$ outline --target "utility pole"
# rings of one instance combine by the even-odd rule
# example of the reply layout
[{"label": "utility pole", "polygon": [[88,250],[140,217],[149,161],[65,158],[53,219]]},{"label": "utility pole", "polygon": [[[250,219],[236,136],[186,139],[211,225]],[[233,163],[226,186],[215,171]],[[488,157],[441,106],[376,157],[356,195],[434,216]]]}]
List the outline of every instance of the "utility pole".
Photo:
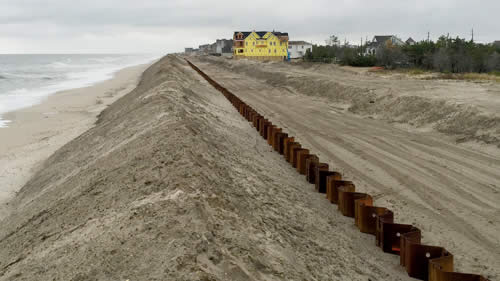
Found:
[{"label": "utility pole", "polygon": [[428,32],[427,36],[428,34],[427,39],[428,44],[430,41],[430,32]]},{"label": "utility pole", "polygon": [[362,56],[363,52],[363,39],[361,36],[361,50],[360,51]]},{"label": "utility pole", "polygon": [[472,34],[472,38],[471,42],[474,42],[474,30],[472,27],[471,36]]}]

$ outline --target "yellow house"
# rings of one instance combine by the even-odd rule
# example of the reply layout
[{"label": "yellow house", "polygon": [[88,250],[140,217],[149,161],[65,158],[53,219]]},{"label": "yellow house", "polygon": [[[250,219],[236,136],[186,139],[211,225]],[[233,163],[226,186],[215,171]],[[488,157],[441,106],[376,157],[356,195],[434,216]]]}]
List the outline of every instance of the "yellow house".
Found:
[{"label": "yellow house", "polygon": [[253,31],[251,32],[234,32],[233,41],[233,57],[237,59],[244,58],[260,60],[286,60],[288,57],[288,33],[260,31],[258,32]]}]

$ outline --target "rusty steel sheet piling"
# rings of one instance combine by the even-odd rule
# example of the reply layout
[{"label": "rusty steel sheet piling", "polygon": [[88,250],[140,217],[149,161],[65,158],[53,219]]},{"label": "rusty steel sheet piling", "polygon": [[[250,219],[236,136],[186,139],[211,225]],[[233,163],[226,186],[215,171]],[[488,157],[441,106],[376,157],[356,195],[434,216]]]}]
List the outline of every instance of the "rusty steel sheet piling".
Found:
[{"label": "rusty steel sheet piling", "polygon": [[288,134],[283,132],[280,132],[275,135],[274,146],[273,148],[280,154],[283,154],[283,148],[284,150],[283,143],[284,138],[288,137]]},{"label": "rusty steel sheet piling", "polygon": [[307,159],[306,160],[306,179],[309,183],[314,184],[315,182],[315,170],[316,166],[319,162],[319,158],[316,156],[314,156]]},{"label": "rusty steel sheet piling", "polygon": [[287,133],[283,133],[279,136],[278,137],[278,143],[277,145],[278,149],[278,153],[282,155],[284,155],[284,143],[285,139],[288,139],[288,135]]},{"label": "rusty steel sheet piling", "polygon": [[293,167],[294,154],[296,149],[301,149],[302,147],[300,143],[298,142],[292,142],[294,143],[289,143],[288,148],[288,161]]},{"label": "rusty steel sheet piling", "polygon": [[[399,255],[401,250],[401,235],[402,235],[408,232],[421,231],[412,225],[406,224],[399,224],[385,220],[380,220],[377,225],[376,242],[377,244],[384,252]],[[389,221],[393,221],[392,217]]]},{"label": "rusty steel sheet piling", "polygon": [[349,186],[346,186],[339,188],[339,197],[338,210],[345,216],[355,218],[355,204],[356,200],[363,199],[367,198],[369,195],[365,193],[355,192],[355,190],[350,188]]},{"label": "rusty steel sheet piling", "polygon": [[290,144],[295,142],[295,138],[293,137],[288,137],[283,140],[283,154],[287,163],[289,160],[289,150],[290,152],[289,148]]},{"label": "rusty steel sheet piling", "polygon": [[[315,171],[315,188],[317,192],[322,193],[326,193],[326,187],[325,189],[321,189],[320,186],[320,173],[323,172],[327,172],[329,168],[329,165],[326,163],[318,163],[315,168],[314,173]],[[326,182],[326,177],[325,180]]]},{"label": "rusty steel sheet piling", "polygon": [[338,180],[330,180],[332,181],[327,181],[327,199],[333,204],[338,204],[339,198],[339,188],[344,187],[348,187],[352,190],[355,190],[355,186],[353,182],[352,181]]},{"label": "rusty steel sheet piling", "polygon": [[454,272],[454,264],[453,255],[442,247],[421,245],[421,231],[413,225],[394,223],[394,212],[384,207],[373,206],[373,199],[369,194],[356,192],[354,182],[342,180],[341,174],[329,171],[327,163],[321,163],[317,155],[311,154],[309,149],[303,148],[294,138],[289,136],[249,105],[211,78],[188,60],[184,60],[211,85],[223,94],[239,113],[253,125],[262,137],[294,167],[300,174],[305,175],[308,182],[315,185],[315,189],[326,194],[327,199],[332,203],[337,204],[340,212],[345,216],[354,217],[354,223],[361,232],[375,235],[375,241],[377,246],[387,253],[400,255],[400,265],[404,267],[409,276],[420,280],[439,281],[491,281],[480,275]]},{"label": "rusty steel sheet piling", "polygon": [[369,196],[362,199],[356,200],[355,219],[355,223],[358,228],[361,232],[370,234],[375,235],[377,226],[377,217],[382,216],[390,212],[387,208],[383,207],[379,207],[373,206],[373,200],[371,196]]},{"label": "rusty steel sheet piling", "polygon": [[292,148],[290,155],[290,162],[292,166],[292,167],[297,168],[298,158],[297,158],[300,151],[301,151],[304,149],[300,146]]},{"label": "rusty steel sheet piling", "polygon": [[277,127],[274,125],[270,124],[267,128],[267,137],[266,139],[269,145],[271,145],[272,134],[273,130]]},{"label": "rusty steel sheet piling", "polygon": [[277,127],[274,127],[272,130],[270,140],[270,144],[273,149],[276,150],[275,148],[276,148],[275,144],[276,140],[276,136],[277,134],[282,132],[282,129]]},{"label": "rusty steel sheet piling", "polygon": [[338,173],[333,171],[329,171],[328,169],[324,170],[319,170],[317,174],[318,187],[318,191],[321,193],[327,193],[327,179],[329,176],[333,176],[338,175]]},{"label": "rusty steel sheet piling", "polygon": [[297,151],[296,164],[297,162],[296,169],[298,173],[304,175],[305,173],[305,161],[310,154],[310,150],[308,149],[303,148],[303,149]]},{"label": "rusty steel sheet piling", "polygon": [[272,126],[272,123],[266,119],[265,118],[262,122],[261,132],[261,136],[265,139],[267,140],[268,134],[268,130],[269,126]]}]

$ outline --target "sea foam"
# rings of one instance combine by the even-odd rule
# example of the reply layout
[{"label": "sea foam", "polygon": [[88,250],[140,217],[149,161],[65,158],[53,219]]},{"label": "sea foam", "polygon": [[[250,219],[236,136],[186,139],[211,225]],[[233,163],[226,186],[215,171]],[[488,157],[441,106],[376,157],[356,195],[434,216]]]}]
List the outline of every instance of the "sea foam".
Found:
[{"label": "sea foam", "polygon": [[90,86],[98,82],[112,78],[115,72],[126,67],[150,62],[160,56],[154,55],[0,55],[0,128],[8,126],[9,120],[2,120],[2,114],[38,104],[52,94],[65,90]]}]

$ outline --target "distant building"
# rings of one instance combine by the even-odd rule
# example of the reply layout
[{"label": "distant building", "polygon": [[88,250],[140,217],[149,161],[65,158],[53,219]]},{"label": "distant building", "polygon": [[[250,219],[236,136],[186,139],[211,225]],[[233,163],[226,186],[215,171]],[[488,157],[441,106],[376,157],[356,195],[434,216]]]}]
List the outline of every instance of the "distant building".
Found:
[{"label": "distant building", "polygon": [[406,44],[411,46],[416,44],[417,42],[410,37],[410,38],[407,39],[405,43],[406,43]]},{"label": "distant building", "polygon": [[500,48],[500,40],[499,41],[495,41],[494,40],[493,45]]},{"label": "distant building", "polygon": [[217,39],[216,42],[216,53],[222,55],[228,55],[228,56],[232,55],[233,40],[229,39]]},{"label": "distant building", "polygon": [[304,41],[289,41],[288,46],[289,59],[293,59],[302,58],[306,53],[309,49],[312,53],[312,44]]},{"label": "distant building", "polygon": [[192,48],[185,48],[185,53],[188,54],[193,53],[194,49]]},{"label": "distant building", "polygon": [[259,60],[286,60],[288,57],[288,39],[289,41],[288,33],[276,32],[258,31],[247,32],[235,31],[233,37],[233,57],[236,59],[245,58]]},{"label": "distant building", "polygon": [[405,43],[400,39],[393,35],[387,35],[385,36],[374,36],[372,42],[367,43],[365,51],[365,54],[370,55],[375,55],[378,51],[380,49],[385,46],[391,45],[398,46],[403,46]]},{"label": "distant building", "polygon": [[210,51],[210,44],[203,44],[205,45],[200,45],[199,48],[199,52],[202,54],[208,54]]}]

